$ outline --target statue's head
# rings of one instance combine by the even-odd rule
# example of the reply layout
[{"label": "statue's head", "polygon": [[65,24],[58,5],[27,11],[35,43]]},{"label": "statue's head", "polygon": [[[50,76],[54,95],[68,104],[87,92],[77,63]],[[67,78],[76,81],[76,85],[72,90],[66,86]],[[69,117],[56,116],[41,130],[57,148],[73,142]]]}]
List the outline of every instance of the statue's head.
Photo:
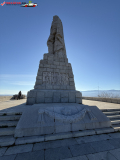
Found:
[{"label": "statue's head", "polygon": [[51,28],[52,34],[56,34],[57,32],[58,24],[62,23],[61,22],[60,18],[56,15],[52,17],[54,18],[53,19]]}]

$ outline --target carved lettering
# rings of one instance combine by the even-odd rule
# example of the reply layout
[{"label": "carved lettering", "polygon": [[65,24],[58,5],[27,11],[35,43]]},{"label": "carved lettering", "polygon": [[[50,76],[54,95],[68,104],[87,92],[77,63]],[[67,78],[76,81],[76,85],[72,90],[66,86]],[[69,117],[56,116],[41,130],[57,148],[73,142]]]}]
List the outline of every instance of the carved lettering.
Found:
[{"label": "carved lettering", "polygon": [[68,74],[60,73],[47,72],[43,72],[43,82],[44,84],[57,85],[68,85],[69,83],[69,79]]}]

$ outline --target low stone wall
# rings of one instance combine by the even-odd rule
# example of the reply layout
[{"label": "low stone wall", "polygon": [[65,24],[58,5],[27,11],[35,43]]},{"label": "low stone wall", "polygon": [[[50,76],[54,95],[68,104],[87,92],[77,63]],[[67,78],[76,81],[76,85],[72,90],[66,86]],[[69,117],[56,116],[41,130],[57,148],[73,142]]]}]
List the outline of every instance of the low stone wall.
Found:
[{"label": "low stone wall", "polygon": [[99,101],[112,103],[116,103],[120,104],[120,98],[109,98],[95,97],[82,97],[82,99],[90,100]]},{"label": "low stone wall", "polygon": [[11,99],[13,97],[11,96],[0,96],[0,101],[6,101]]}]

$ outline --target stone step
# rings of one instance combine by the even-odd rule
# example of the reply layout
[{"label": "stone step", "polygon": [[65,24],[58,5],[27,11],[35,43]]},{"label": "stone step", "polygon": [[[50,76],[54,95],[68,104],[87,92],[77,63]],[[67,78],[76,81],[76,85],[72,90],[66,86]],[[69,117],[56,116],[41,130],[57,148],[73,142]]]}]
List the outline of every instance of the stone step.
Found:
[{"label": "stone step", "polygon": [[27,137],[17,138],[16,142],[15,140],[15,145],[27,144],[31,143],[35,143],[44,141],[44,136],[30,136],[32,137]]},{"label": "stone step", "polygon": [[12,136],[0,136],[0,147],[13,145],[15,142],[15,138]]},{"label": "stone step", "polygon": [[99,109],[103,112],[109,112],[120,111],[120,107],[119,109]]},{"label": "stone step", "polygon": [[22,115],[8,115],[4,116],[0,116],[0,121],[4,121],[7,120],[5,121],[14,120],[19,120],[21,116]]},{"label": "stone step", "polygon": [[3,126],[11,127],[9,126],[13,127],[11,126],[17,126],[18,121],[0,121],[0,127],[5,127]]},{"label": "stone step", "polygon": [[1,116],[5,115],[3,116],[8,115],[22,115],[22,112],[18,111],[20,112],[16,111],[18,112],[14,111],[9,112],[11,111],[7,112],[0,111],[0,116]]},{"label": "stone step", "polygon": [[107,116],[110,120],[115,119],[116,119],[120,118],[120,115],[113,115],[111,116]]},{"label": "stone step", "polygon": [[115,124],[120,124],[120,119],[112,121],[111,120],[112,125]]},{"label": "stone step", "polygon": [[116,132],[119,131],[120,131],[120,124],[114,124],[112,125],[114,129]]},{"label": "stone step", "polygon": [[106,115],[119,115],[120,113],[120,111],[113,111],[115,112],[111,111],[113,112],[102,112]]},{"label": "stone step", "polygon": [[13,135],[14,135],[15,129],[17,127],[9,127],[7,128],[0,128],[0,136]]}]

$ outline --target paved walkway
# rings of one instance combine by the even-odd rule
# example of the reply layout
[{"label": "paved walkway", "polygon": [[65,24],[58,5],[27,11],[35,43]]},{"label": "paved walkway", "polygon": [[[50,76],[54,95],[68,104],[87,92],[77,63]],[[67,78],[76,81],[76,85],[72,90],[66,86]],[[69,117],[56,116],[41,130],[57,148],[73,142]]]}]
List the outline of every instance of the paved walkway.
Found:
[{"label": "paved walkway", "polygon": [[21,145],[9,147],[4,147],[0,148],[0,160],[64,160],[113,160],[120,160],[120,133],[110,133],[112,134],[107,134],[97,135],[82,137],[60,140],[45,142],[36,143],[32,144]]},{"label": "paved walkway", "polygon": [[[24,100],[10,100],[2,102],[0,102],[0,111],[2,111],[8,109],[13,109],[17,110],[15,109],[21,110],[25,109],[31,106],[32,105],[26,105],[26,99],[22,99]],[[112,103],[102,102],[98,101],[86,100],[82,100],[83,105],[89,105],[93,106],[92,105],[96,106],[100,109],[120,109],[120,104]]]},{"label": "paved walkway", "polygon": [[[43,142],[31,144],[21,145],[8,147],[4,147],[0,148],[0,160],[64,160],[115,160],[120,160],[120,132],[116,132],[118,133],[105,134],[89,136],[75,138],[71,138],[62,140],[57,140],[53,141]],[[23,111],[25,109],[31,106],[26,106],[25,103],[26,100],[14,100],[12,101],[0,102],[0,111],[4,111],[10,109],[10,110],[14,110],[18,109]],[[86,105],[96,105],[98,108],[103,109],[116,109],[120,108],[120,104],[109,103],[103,102],[93,101],[87,100],[83,100],[83,104]]]}]

